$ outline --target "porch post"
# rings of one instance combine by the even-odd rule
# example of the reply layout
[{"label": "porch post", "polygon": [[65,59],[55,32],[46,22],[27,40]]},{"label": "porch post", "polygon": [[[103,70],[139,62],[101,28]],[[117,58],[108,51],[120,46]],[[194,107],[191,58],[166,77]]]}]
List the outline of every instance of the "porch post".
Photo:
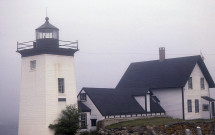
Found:
[{"label": "porch post", "polygon": [[209,100],[209,106],[210,118],[211,120],[211,112],[212,114],[211,109],[211,103],[210,105],[211,102]]}]

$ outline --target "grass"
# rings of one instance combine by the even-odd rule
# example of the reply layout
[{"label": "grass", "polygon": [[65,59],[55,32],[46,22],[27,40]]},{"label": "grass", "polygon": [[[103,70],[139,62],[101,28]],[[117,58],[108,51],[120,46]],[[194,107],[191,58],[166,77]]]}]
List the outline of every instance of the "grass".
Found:
[{"label": "grass", "polygon": [[173,123],[182,122],[199,122],[214,121],[214,120],[199,119],[195,120],[188,120],[176,119],[165,117],[154,117],[150,118],[138,119],[135,120],[125,121],[114,124],[108,126],[106,127],[110,129],[115,128],[124,127],[128,127],[137,126],[135,127],[144,126],[152,126],[165,125]]}]

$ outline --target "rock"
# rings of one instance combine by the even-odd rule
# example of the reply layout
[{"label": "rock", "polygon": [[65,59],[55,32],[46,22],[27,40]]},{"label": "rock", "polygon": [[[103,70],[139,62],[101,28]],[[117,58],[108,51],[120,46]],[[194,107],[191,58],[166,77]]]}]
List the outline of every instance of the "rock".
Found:
[{"label": "rock", "polygon": [[215,126],[215,122],[200,122],[196,123],[190,122],[180,122],[182,123],[177,123],[169,124],[169,125],[165,127],[164,125],[157,126],[155,127],[151,126],[133,127],[123,127],[111,129],[99,129],[98,133],[101,135],[151,135],[153,129],[157,135],[163,135],[167,134],[172,135],[181,135],[185,134],[185,129],[190,129],[190,130],[193,134],[197,134],[196,128],[197,126],[201,127],[202,131],[202,134],[211,134],[213,131],[213,127]]},{"label": "rock", "polygon": [[127,127],[122,127],[122,129],[127,129]]}]

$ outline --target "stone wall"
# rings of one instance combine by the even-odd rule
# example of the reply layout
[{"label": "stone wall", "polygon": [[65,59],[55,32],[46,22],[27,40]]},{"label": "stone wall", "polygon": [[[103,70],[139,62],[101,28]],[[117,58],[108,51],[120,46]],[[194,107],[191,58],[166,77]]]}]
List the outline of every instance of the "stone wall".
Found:
[{"label": "stone wall", "polygon": [[192,134],[193,135],[197,135],[197,131],[196,129],[197,127],[201,127],[202,134],[205,135],[214,135],[215,133],[215,128],[214,130],[215,125],[215,121],[213,122],[195,122],[197,123],[189,122],[175,123],[167,125],[153,126],[132,127],[122,127],[113,129],[101,128],[99,129],[98,134],[103,135],[153,135],[152,132],[157,135],[185,135],[185,129],[190,129]]},{"label": "stone wall", "polygon": [[215,121],[211,122],[189,122],[175,123],[168,125],[163,125],[156,127],[154,127],[154,131],[158,134],[170,134],[179,135],[177,134],[183,135],[185,134],[185,130],[187,129],[191,129],[190,130],[193,135],[197,135],[197,127],[200,127],[203,135],[214,135],[215,128],[214,130],[215,125]]}]

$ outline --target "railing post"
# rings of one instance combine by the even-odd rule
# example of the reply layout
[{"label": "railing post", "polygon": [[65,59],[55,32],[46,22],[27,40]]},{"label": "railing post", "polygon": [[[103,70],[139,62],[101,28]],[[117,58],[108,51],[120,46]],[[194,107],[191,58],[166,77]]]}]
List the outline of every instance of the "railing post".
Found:
[{"label": "railing post", "polygon": [[17,52],[18,50],[18,40],[17,42]]},{"label": "railing post", "polygon": [[77,41],[77,51],[78,49],[78,39]]}]

